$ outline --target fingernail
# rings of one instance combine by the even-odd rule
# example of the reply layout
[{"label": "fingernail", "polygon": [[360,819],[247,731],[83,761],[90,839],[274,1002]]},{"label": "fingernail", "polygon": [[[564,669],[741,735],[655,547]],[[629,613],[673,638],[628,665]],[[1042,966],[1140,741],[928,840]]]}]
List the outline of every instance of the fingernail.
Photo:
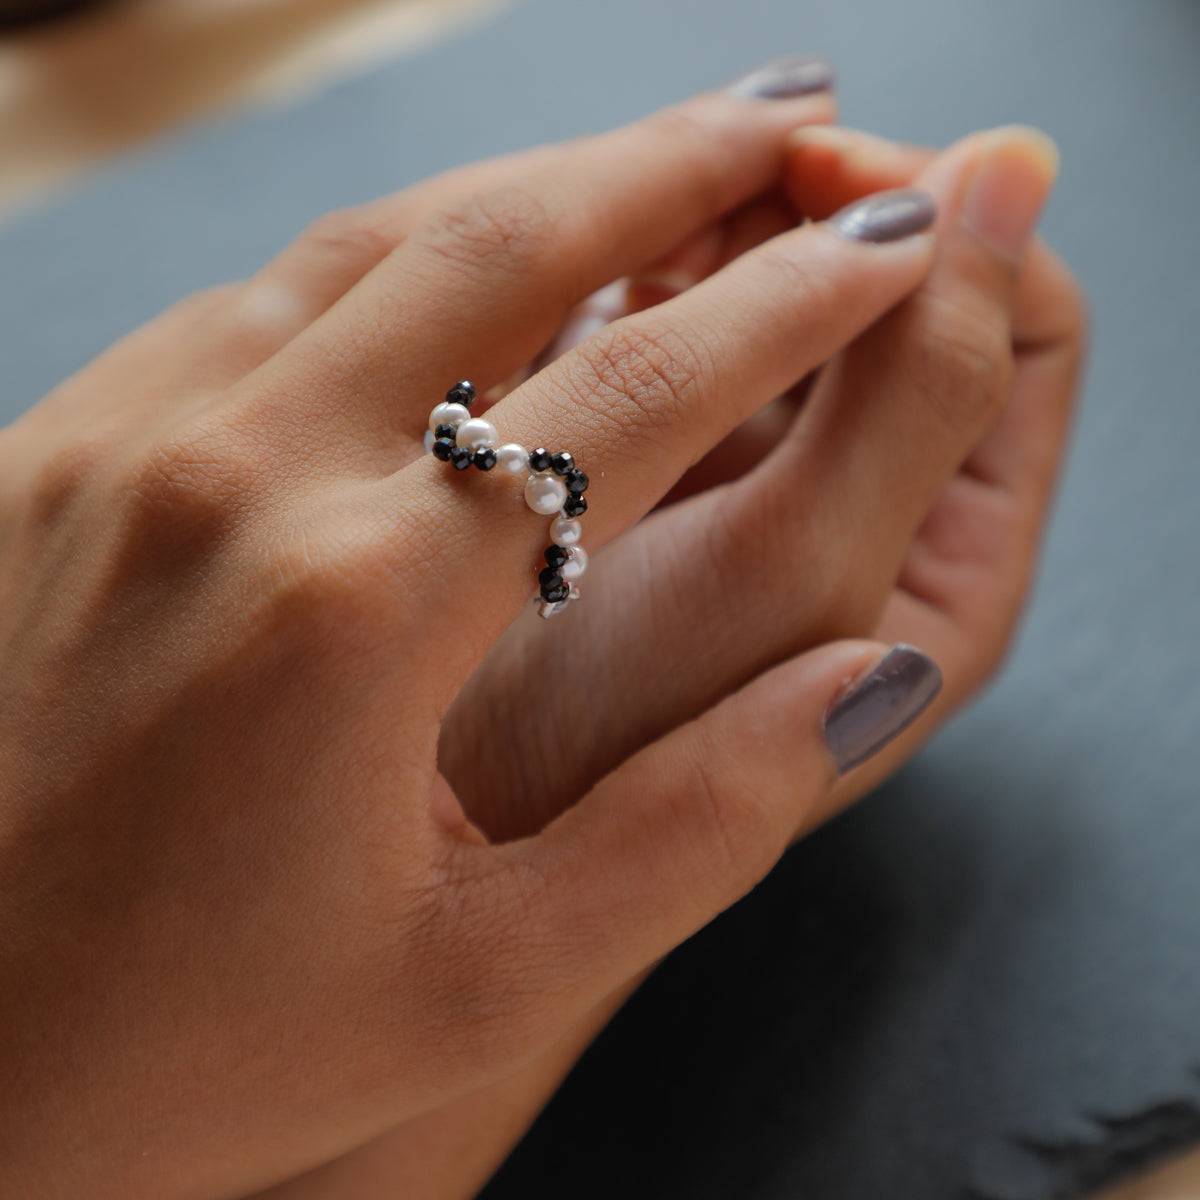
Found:
[{"label": "fingernail", "polygon": [[971,179],[963,202],[962,220],[975,234],[1003,255],[1014,257],[1020,254],[1033,232],[1058,173],[1059,153],[1056,144],[1040,130],[1021,127],[992,131],[990,143]]},{"label": "fingernail", "polygon": [[835,78],[832,64],[818,57],[797,57],[780,58],[753,71],[729,87],[728,92],[743,97],[765,99],[785,99],[832,90]]},{"label": "fingernail", "polygon": [[830,709],[825,720],[825,738],[842,774],[849,771],[875,754],[912,723],[928,706],[940,691],[942,680],[941,671],[931,659],[911,645],[899,644],[881,659],[872,670],[854,684]]},{"label": "fingernail", "polygon": [[931,196],[922,191],[906,189],[879,193],[855,202],[844,208],[829,219],[829,223],[845,237],[864,242],[883,243],[895,241],[924,231],[932,226],[936,218],[936,206]]}]

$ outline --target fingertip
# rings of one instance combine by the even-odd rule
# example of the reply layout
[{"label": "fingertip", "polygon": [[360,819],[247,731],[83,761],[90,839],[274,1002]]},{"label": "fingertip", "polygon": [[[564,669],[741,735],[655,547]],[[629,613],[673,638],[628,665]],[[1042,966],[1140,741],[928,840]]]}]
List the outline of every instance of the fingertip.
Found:
[{"label": "fingertip", "polygon": [[1015,259],[1022,253],[1032,235],[1058,174],[1060,157],[1056,144],[1045,133],[1027,126],[1006,126],[971,134],[948,148],[923,172],[919,183],[939,197],[944,222],[957,221],[1003,259]]},{"label": "fingertip", "polygon": [[1057,177],[1061,164],[1061,152],[1055,140],[1043,130],[1032,126],[1016,124],[993,129],[983,135],[987,140],[1011,154],[1016,154],[1030,161],[1034,170],[1052,182]]},{"label": "fingertip", "polygon": [[791,131],[787,142],[786,184],[789,197],[798,210],[816,219],[822,219],[852,201],[872,192],[909,185],[931,156],[931,152],[860,131],[832,126],[810,126]]},{"label": "fingertip", "polygon": [[991,132],[985,139],[983,155],[971,181],[964,200],[963,222],[979,237],[999,253],[1014,258],[1021,254],[1033,233],[1058,174],[1061,159],[1056,144],[1039,130],[1015,126]]}]

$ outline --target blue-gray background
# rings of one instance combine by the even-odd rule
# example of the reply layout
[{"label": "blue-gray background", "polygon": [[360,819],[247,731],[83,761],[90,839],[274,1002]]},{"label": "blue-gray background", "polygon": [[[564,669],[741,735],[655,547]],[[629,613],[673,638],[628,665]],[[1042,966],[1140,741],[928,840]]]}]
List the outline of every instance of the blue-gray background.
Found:
[{"label": "blue-gray background", "polygon": [[1015,656],[998,686],[880,795],[791,854],[763,888],[669,960],[590,1053],[488,1195],[755,1197],[976,1197],[1013,1200],[1067,1196],[1200,1134],[1200,639],[1195,631],[1200,580],[1200,332],[1200,5],[1187,0],[738,0],[546,0],[293,108],[213,125],[112,168],[0,231],[0,325],[5,353],[0,416],[10,417],[116,337],[189,289],[246,273],[324,209],[374,196],[459,161],[610,125],[787,51],[821,51],[838,63],[845,122],[936,144],[978,127],[1023,120],[1046,127],[1061,144],[1065,168],[1045,229],[1088,286],[1094,305],[1094,353],[1079,434],[1036,597]]}]

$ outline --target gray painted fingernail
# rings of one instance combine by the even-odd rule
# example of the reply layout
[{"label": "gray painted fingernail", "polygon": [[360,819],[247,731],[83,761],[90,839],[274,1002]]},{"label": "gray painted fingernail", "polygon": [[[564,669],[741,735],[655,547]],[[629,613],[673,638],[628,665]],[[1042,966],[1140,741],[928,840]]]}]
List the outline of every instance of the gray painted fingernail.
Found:
[{"label": "gray painted fingernail", "polygon": [[860,200],[842,209],[829,219],[829,224],[845,237],[864,242],[883,243],[895,241],[927,230],[936,220],[936,206],[931,196],[924,192],[910,189],[879,193]]},{"label": "gray painted fingernail", "polygon": [[731,93],[743,97],[765,99],[787,99],[832,90],[835,78],[833,68],[829,62],[818,57],[788,57],[773,61],[753,71],[729,87]]},{"label": "gray painted fingernail", "polygon": [[870,672],[854,684],[830,709],[825,719],[825,737],[841,772],[846,772],[870,758],[912,723],[928,706],[940,691],[942,680],[941,671],[931,659],[912,646],[899,644],[883,657]]}]

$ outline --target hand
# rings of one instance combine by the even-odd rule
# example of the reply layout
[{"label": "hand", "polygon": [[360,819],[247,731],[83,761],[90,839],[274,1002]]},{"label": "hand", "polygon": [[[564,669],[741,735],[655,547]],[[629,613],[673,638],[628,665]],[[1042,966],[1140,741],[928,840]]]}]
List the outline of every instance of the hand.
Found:
[{"label": "hand", "polygon": [[[943,667],[946,687],[915,728],[837,786],[836,808],[866,793],[896,768],[996,671],[1027,593],[1066,440],[1084,347],[1085,305],[1070,272],[1042,242],[1023,243],[1055,172],[1054,149],[1028,130],[998,130],[967,138],[935,164],[934,153],[822,124],[794,132],[787,175],[792,211],[820,220],[873,192],[910,185],[964,187],[977,167],[994,171],[1009,224],[983,247],[967,228],[945,246],[919,293],[827,367],[816,384],[759,411],[684,476],[671,498],[688,500],[656,514],[609,552],[623,561],[602,583],[623,589],[626,598],[589,606],[586,618],[538,635],[516,625],[459,698],[443,735],[443,764],[474,820],[499,838],[536,830],[633,750],[701,710],[788,651],[849,634],[920,645]],[[770,192],[685,240],[638,277],[625,295],[589,303],[558,340],[559,352],[611,319],[708,277],[793,221]],[[861,452],[845,447],[868,491],[852,507],[820,519],[824,505],[809,494],[827,487],[841,505],[844,492],[823,479],[848,468],[842,455],[823,460],[824,442],[813,434],[822,410],[837,414],[847,442],[887,419],[886,461],[877,461],[879,443],[863,436]],[[537,723],[522,722],[512,700],[567,653],[589,685]],[[504,784],[475,788],[458,746],[521,747],[503,758],[517,773]],[[943,442],[957,434],[955,469],[928,483],[910,477],[914,445]],[[676,665],[650,695],[638,688],[637,672],[651,651]],[[722,598],[731,578],[753,582],[739,588],[739,608],[750,612],[731,635]],[[857,520],[873,525],[892,495],[913,505],[864,541]],[[608,713],[601,738],[575,737],[585,702]],[[871,556],[874,565],[827,569],[813,579],[812,566],[833,553]],[[813,587],[840,578],[853,594],[826,596]],[[681,598],[664,629],[662,594]],[[956,217],[966,198],[958,195],[943,219]],[[877,396],[878,418],[861,398]],[[672,546],[666,564],[653,546]],[[814,415],[795,420],[805,400]],[[944,432],[942,419],[962,426]]]},{"label": "hand", "polygon": [[[469,823],[434,763],[442,715],[503,630],[525,606],[544,529],[500,478],[452,476],[420,448],[427,410],[452,378],[502,379],[538,351],[572,305],[612,276],[633,273],[779,177],[783,136],[828,102],[725,94],[703,98],[615,134],[471,169],[318,226],[253,280],[192,299],[120,344],[0,435],[3,698],[0,708],[0,979],[4,1185],[15,1194],[166,1197],[234,1194],[284,1178],[516,1072],[573,1031],[607,997],[748,888],[770,867],[798,825],[826,810],[838,770],[875,748],[930,697],[936,672],[911,651],[872,672],[886,647],[851,641],[795,653],[787,637],[753,680],[639,750],[537,837],[494,845]],[[768,242],[688,294],[617,324],[533,377],[490,414],[508,438],[570,447],[595,479],[590,548],[612,541],[587,607],[648,612],[618,581],[620,535],[652,508],[683,471],[763,403],[849,344],[923,280],[935,255],[923,200],[908,196]],[[585,678],[567,658],[522,696],[527,721],[577,699]],[[944,477],[962,452],[949,434],[918,448],[913,478]],[[810,570],[815,604],[849,590],[833,559]],[[518,769],[478,745],[474,778],[515,779]],[[758,501],[790,515],[765,471]],[[665,681],[668,669],[644,662],[639,681]],[[687,545],[658,545],[662,572]],[[715,540],[738,526],[716,513]]]},{"label": "hand", "polygon": [[[838,783],[832,805],[847,804],[892,770],[997,668],[1024,600],[1062,457],[1084,344],[1085,313],[1079,290],[1062,264],[1036,239],[1021,256],[1015,282],[987,272],[988,256],[964,253],[972,238],[960,231],[958,248],[945,240],[934,269],[917,294],[852,348],[852,354],[881,361],[900,415],[928,411],[953,419],[958,398],[972,401],[981,380],[995,393],[983,406],[997,412],[958,470],[942,483],[906,549],[873,634],[884,641],[913,641],[929,649],[945,669],[946,686],[937,701],[908,732]],[[360,1151],[271,1193],[278,1200],[400,1194],[440,1197],[474,1195],[629,988],[628,984],[520,1073],[380,1138]],[[821,127],[796,131],[788,167],[789,190],[799,211],[819,219],[875,190],[909,185],[933,164],[933,152],[900,146],[863,134]],[[531,782],[524,809],[520,793],[466,788],[478,819],[502,832],[507,825],[534,827],[553,813],[554,782],[562,771],[597,772],[587,761],[613,756],[660,720],[669,724],[661,676],[651,697],[615,683],[598,737],[574,738],[557,708],[531,732],[553,747],[542,754],[554,772]],[[634,284],[583,305],[557,342],[560,353],[613,318],[694,285],[795,220],[771,194],[691,236],[641,273]],[[509,636],[505,666],[486,664],[452,711],[460,727],[490,732],[497,748],[510,738],[525,746],[531,730],[503,720],[523,686],[567,652],[553,640],[568,633],[561,624],[537,638],[517,626]],[[788,398],[757,413],[684,477],[672,494],[688,497],[733,481],[769,455],[794,422],[799,404]],[[966,154],[970,172],[991,154],[1013,190],[1006,211],[1027,214],[1038,202],[1047,165],[1040,143],[1017,131],[973,136],[949,153],[941,167]],[[591,605],[587,615],[607,627],[569,646],[574,665],[597,647],[592,699],[605,695],[604,639],[620,638],[628,613]],[[704,704],[706,681],[686,666],[708,660],[691,653],[674,661],[666,703],[689,685],[698,689],[687,703]],[[786,571],[775,570],[777,604],[803,617],[815,598],[788,589]],[[715,614],[711,624],[689,630],[697,647],[723,646],[730,632]],[[791,539],[781,530],[771,564],[786,566],[788,548],[801,555],[809,541],[802,527]],[[644,524],[676,519],[669,508]],[[852,369],[849,355],[835,363],[835,371]],[[446,733],[450,761],[456,738]],[[629,536],[605,555],[621,553]]]}]

